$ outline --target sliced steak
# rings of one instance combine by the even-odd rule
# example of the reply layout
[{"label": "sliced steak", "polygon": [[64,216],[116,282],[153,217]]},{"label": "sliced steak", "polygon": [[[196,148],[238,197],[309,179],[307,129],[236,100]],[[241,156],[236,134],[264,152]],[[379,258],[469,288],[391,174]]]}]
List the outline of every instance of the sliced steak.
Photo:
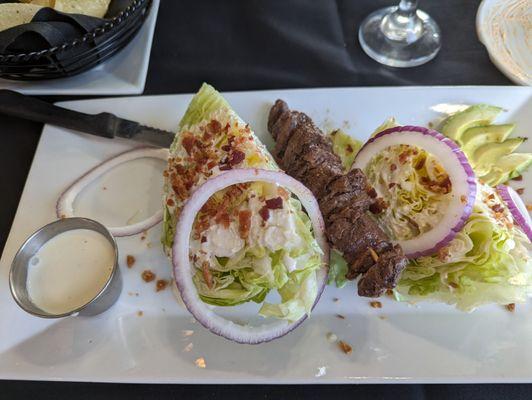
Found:
[{"label": "sliced steak", "polygon": [[278,99],[270,110],[268,121],[268,129],[272,134],[274,140],[277,140],[277,131],[273,131],[273,127],[283,113],[287,113],[290,112],[289,108],[286,102],[282,100]]},{"label": "sliced steak", "polygon": [[361,275],[358,285],[358,292],[360,296],[375,297],[380,296],[385,290],[395,287],[400,274],[407,262],[400,247],[393,245],[369,214],[381,212],[386,205],[371,186],[361,170],[355,168],[344,175],[340,158],[333,153],[330,140],[317,128],[309,117],[302,113],[290,110],[284,101],[278,100],[269,112],[268,128],[276,141],[274,156],[281,166],[286,172],[306,185],[318,199],[325,221],[327,237],[332,245],[338,250],[342,252],[349,268],[346,278],[354,279]]}]

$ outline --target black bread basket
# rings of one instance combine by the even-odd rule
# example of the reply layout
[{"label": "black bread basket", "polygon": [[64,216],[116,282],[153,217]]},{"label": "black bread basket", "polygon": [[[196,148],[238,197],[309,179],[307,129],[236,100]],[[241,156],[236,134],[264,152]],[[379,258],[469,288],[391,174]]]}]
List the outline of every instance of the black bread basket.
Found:
[{"label": "black bread basket", "polygon": [[0,54],[0,78],[25,81],[51,79],[72,76],[88,70],[110,58],[126,46],[140,29],[148,15],[152,4],[152,0],[133,0],[126,8],[111,19],[102,20],[102,24],[83,35],[61,45],[25,53],[8,53]]}]

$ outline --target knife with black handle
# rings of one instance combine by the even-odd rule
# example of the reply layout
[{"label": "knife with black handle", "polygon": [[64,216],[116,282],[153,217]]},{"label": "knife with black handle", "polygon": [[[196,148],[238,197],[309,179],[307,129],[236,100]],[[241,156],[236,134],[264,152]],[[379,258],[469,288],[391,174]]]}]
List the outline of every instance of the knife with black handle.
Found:
[{"label": "knife with black handle", "polygon": [[59,107],[47,102],[9,90],[0,90],[0,113],[24,119],[53,125],[111,139],[117,137],[130,139],[147,144],[159,147],[169,147],[175,137],[174,133],[139,124],[138,122],[120,118],[111,113],[87,114]]}]

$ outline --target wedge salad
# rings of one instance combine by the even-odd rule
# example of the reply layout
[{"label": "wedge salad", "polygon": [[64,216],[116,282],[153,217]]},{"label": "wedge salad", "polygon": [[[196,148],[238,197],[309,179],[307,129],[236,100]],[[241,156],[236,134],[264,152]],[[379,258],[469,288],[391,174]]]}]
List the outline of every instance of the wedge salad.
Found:
[{"label": "wedge salad", "polygon": [[[174,275],[183,300],[191,313],[208,329],[229,339],[245,343],[258,343],[279,337],[293,329],[309,315],[325,284],[328,261],[328,254],[320,211],[311,192],[300,183],[281,172],[270,155],[253,133],[250,127],[238,117],[221,95],[210,86],[204,85],[192,100],[180,124],[180,131],[170,149],[170,155],[166,172],[163,227],[163,245],[174,266]],[[216,313],[216,307],[233,307],[250,302],[261,304],[257,315],[274,322],[255,325],[238,323],[225,318]],[[267,296],[275,290],[281,299],[277,302],[268,301]]]},{"label": "wedge salad", "polygon": [[[362,169],[370,182],[389,207],[375,218],[389,236],[400,244],[410,260],[394,292],[396,299],[403,301],[439,301],[455,305],[459,310],[470,311],[481,305],[493,303],[499,304],[522,303],[532,294],[531,226],[529,214],[519,197],[512,189],[504,185],[495,187],[517,176],[532,163],[532,154],[514,152],[524,138],[508,138],[515,125],[490,125],[502,110],[498,107],[475,105],[446,119],[440,126],[441,134],[426,128],[397,126],[393,119],[382,125],[356,155],[353,166]],[[341,277],[334,277],[338,283],[343,284]]]}]

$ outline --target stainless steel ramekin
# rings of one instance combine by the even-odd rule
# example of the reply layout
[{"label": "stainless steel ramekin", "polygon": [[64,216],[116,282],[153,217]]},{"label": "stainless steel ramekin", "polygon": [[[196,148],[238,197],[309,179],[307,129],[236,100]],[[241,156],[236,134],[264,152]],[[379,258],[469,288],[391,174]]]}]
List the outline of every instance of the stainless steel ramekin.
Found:
[{"label": "stainless steel ramekin", "polygon": [[[118,263],[118,250],[115,239],[103,225],[91,219],[75,217],[77,218],[67,218],[58,220],[43,227],[31,235],[20,248],[15,256],[11,266],[9,277],[10,289],[14,299],[21,308],[32,315],[44,318],[59,318],[77,314],[85,316],[97,315],[105,311],[113,305],[119,297],[122,289],[122,279]],[[110,276],[105,284],[101,289],[90,301],[74,310],[61,314],[53,314],[41,309],[31,301],[27,289],[27,277],[29,261],[47,241],[64,232],[77,229],[87,229],[100,233],[107,239],[114,249],[115,257],[113,269]]]}]

